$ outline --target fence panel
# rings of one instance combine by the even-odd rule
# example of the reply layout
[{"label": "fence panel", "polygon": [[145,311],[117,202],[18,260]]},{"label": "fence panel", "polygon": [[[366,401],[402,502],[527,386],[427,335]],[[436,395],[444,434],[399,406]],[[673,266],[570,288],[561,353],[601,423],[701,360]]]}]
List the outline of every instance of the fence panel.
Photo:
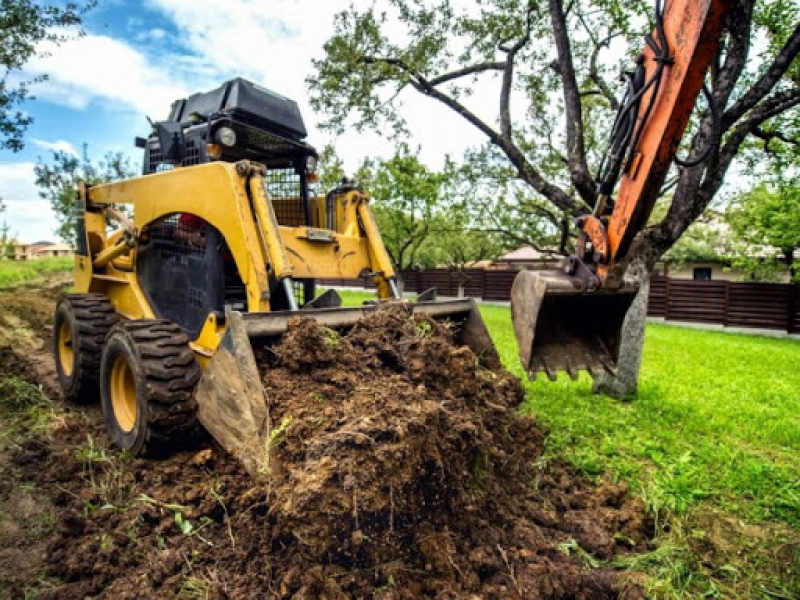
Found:
[{"label": "fence panel", "polygon": [[783,284],[730,283],[729,300],[727,315],[727,326],[748,327],[786,330],[790,321],[791,286]]},{"label": "fence panel", "polygon": [[[648,315],[673,320],[741,327],[765,328],[800,333],[800,285],[681,280],[653,274],[650,284]],[[513,281],[517,274],[516,270],[492,270],[470,269],[465,272],[469,278],[464,285],[465,296],[493,301],[509,301]],[[445,269],[429,269],[422,271],[409,271],[404,274],[404,285],[407,292],[420,292],[435,286],[441,296],[454,296],[458,295],[459,277],[455,272]],[[350,286],[374,289],[374,283],[369,279],[344,280],[340,279],[319,279],[320,286]]]},{"label": "fence panel", "polygon": [[652,275],[650,281],[650,287],[648,305],[648,316],[659,317],[665,317],[667,310],[669,283],[669,278],[658,275]]},{"label": "fence panel", "polygon": [[514,279],[517,275],[517,271],[497,270],[499,271],[486,271],[484,278],[484,283],[483,299],[494,301],[508,301],[510,298],[511,289]]},{"label": "fence panel", "polygon": [[667,320],[721,324],[725,324],[726,294],[727,282],[682,280],[670,279],[669,284],[669,291],[665,316]]}]

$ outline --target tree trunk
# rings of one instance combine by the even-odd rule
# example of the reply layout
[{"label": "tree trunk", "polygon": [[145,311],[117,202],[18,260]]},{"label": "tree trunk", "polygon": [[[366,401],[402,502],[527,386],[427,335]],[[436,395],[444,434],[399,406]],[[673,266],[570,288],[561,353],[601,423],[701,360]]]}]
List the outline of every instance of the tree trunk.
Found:
[{"label": "tree trunk", "polygon": [[615,376],[604,372],[595,378],[592,391],[597,394],[602,394],[618,399],[630,399],[637,394],[644,339],[645,325],[647,314],[650,279],[649,271],[643,263],[637,261],[630,266],[629,273],[635,276],[639,283],[639,289],[625,317],[621,332],[621,342],[619,358]]}]

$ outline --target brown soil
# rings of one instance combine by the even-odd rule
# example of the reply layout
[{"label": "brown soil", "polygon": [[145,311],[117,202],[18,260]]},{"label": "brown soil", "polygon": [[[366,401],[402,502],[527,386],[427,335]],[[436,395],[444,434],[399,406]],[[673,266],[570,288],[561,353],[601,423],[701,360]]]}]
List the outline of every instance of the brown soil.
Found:
[{"label": "brown soil", "polygon": [[[589,483],[564,465],[542,461],[543,435],[534,421],[515,413],[524,396],[518,381],[504,371],[484,370],[469,349],[456,346],[447,327],[392,312],[381,312],[341,338],[305,319],[296,320],[281,345],[261,353],[272,430],[269,472],[256,481],[211,441],[161,460],[130,459],[107,448],[99,410],[58,408],[45,431],[4,436],[15,443],[2,444],[3,485],[0,489],[0,508],[21,505],[18,490],[29,489],[50,529],[32,537],[28,514],[0,523],[0,583],[0,594],[17,597],[34,588],[43,598],[272,598],[640,598],[635,575],[596,565],[619,554],[646,548],[651,530],[642,505],[618,485]],[[44,383],[50,393],[54,384],[48,328],[58,290],[21,296],[0,294],[0,315],[20,318],[32,347],[0,340],[1,376],[13,374]]]}]

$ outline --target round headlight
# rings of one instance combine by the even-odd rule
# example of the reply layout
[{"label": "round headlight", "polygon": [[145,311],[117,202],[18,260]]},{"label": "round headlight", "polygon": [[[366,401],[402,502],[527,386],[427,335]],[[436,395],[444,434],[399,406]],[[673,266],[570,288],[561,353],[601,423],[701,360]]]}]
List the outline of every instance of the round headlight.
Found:
[{"label": "round headlight", "polygon": [[216,132],[216,138],[218,142],[225,146],[232,147],[236,144],[236,134],[234,130],[229,127],[224,126],[219,128]]},{"label": "round headlight", "polygon": [[306,172],[316,172],[318,162],[316,157],[312,156],[308,156],[306,159]]}]

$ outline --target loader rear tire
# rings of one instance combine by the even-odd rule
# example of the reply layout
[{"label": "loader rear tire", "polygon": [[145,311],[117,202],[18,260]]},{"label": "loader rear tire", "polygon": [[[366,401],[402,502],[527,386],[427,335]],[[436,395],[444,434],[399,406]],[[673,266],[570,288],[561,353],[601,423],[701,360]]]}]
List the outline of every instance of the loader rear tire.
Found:
[{"label": "loader rear tire", "polygon": [[194,391],[201,374],[187,336],[179,326],[167,320],[142,320],[119,323],[111,330],[107,338],[102,358],[100,383],[102,406],[111,441],[120,448],[137,456],[157,453],[191,437],[198,429]]},{"label": "loader rear tire", "polygon": [[70,294],[62,297],[57,306],[54,319],[53,345],[57,376],[65,398],[69,401],[82,404],[97,402],[100,397],[99,382],[101,357],[106,335],[120,318],[108,298],[100,294]]}]

